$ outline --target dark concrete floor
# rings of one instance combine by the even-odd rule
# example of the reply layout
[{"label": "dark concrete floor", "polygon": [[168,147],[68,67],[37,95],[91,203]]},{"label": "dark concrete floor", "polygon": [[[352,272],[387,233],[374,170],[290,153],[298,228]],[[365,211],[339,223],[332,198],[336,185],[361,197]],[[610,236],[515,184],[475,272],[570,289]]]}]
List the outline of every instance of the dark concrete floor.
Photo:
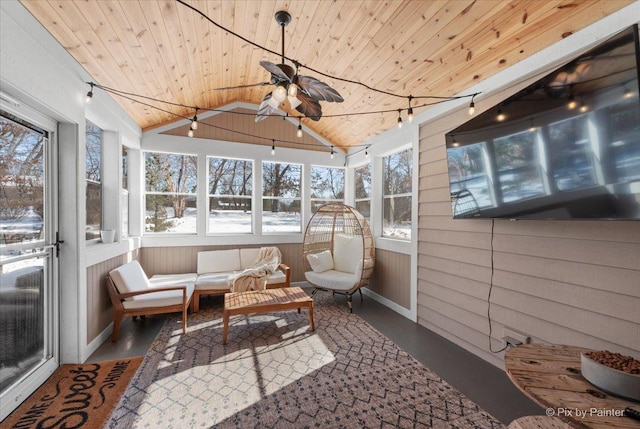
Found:
[{"label": "dark concrete floor", "polygon": [[[524,396],[510,381],[505,372],[431,331],[409,320],[390,309],[367,297],[361,303],[358,296],[354,296],[354,311],[376,329],[392,340],[400,347],[499,420],[506,424],[519,417],[543,413],[543,409]],[[109,338],[88,360],[89,362],[144,355],[165,320],[165,316],[159,315],[136,320],[128,319],[123,321],[119,341],[114,344]],[[222,305],[221,297],[202,297],[201,306]],[[344,302],[346,312],[348,311],[345,297],[336,294],[335,299]]]}]

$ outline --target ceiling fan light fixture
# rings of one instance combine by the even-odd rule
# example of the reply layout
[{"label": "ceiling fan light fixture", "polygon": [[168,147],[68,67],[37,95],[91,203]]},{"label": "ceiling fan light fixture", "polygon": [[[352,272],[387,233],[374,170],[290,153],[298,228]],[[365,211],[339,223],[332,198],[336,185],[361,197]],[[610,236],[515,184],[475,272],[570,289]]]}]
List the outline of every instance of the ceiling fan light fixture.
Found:
[{"label": "ceiling fan light fixture", "polygon": [[280,103],[272,96],[267,99],[266,102],[274,109],[278,109]]},{"label": "ceiling fan light fixture", "polygon": [[302,103],[297,97],[289,95],[287,98],[288,99],[292,109],[295,109]]},{"label": "ceiling fan light fixture", "polygon": [[277,85],[272,94],[272,98],[279,103],[283,102],[287,97],[287,90],[284,84],[280,83],[282,84]]}]

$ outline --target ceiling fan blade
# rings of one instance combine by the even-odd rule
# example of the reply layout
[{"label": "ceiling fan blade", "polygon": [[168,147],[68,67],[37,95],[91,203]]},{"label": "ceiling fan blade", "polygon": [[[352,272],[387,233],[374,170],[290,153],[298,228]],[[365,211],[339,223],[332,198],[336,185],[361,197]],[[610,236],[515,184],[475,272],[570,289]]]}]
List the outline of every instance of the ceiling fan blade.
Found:
[{"label": "ceiling fan blade", "polygon": [[272,102],[273,104],[271,92],[265,95],[265,96],[259,107],[255,119],[255,123],[263,120],[269,116],[277,112],[277,108],[273,108]]},{"label": "ceiling fan blade", "polygon": [[301,89],[314,99],[316,100],[332,102],[343,102],[344,100],[342,96],[337,91],[326,84],[312,77],[299,75],[298,78],[298,84]]},{"label": "ceiling fan blade", "polygon": [[298,92],[297,99],[301,102],[296,108],[296,110],[312,120],[317,121],[321,118],[322,114],[321,106],[319,102],[310,96],[302,92]]},{"label": "ceiling fan blade", "polygon": [[279,81],[285,81],[290,82],[291,80],[290,78],[279,66],[268,61],[260,61],[260,65],[264,67],[268,71]]}]

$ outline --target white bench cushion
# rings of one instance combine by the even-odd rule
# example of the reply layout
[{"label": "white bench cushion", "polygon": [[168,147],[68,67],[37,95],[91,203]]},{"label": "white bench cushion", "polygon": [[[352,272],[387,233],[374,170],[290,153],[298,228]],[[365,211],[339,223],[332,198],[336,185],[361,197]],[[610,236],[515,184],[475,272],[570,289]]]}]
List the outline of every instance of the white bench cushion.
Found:
[{"label": "white bench cushion", "polygon": [[308,281],[316,286],[339,291],[346,291],[352,289],[360,279],[360,276],[356,276],[355,274],[334,270],[330,270],[319,273],[312,271],[305,272],[305,276]]},{"label": "white bench cushion", "polygon": [[[129,309],[153,307],[161,307],[173,305],[181,305],[183,302],[183,294],[181,290],[173,290],[171,291],[166,291],[132,297],[132,299],[123,301],[123,305],[125,309]],[[175,286],[184,285],[187,287],[187,302],[194,292],[194,282],[176,282],[173,284],[167,284],[170,282],[166,279],[163,279],[158,285],[150,288],[159,287]]]},{"label": "white bench cushion", "polygon": [[147,290],[150,286],[149,280],[144,271],[136,259],[113,270],[109,273],[119,293],[127,293]]},{"label": "white bench cushion", "polygon": [[228,280],[232,272],[223,272],[221,273],[208,273],[199,275],[196,282],[196,289],[199,290],[226,291],[230,291],[230,285]]},{"label": "white bench cushion", "polygon": [[241,270],[240,254],[239,249],[231,249],[229,250],[224,250],[206,251],[198,252],[197,265],[197,274],[229,272]]},{"label": "white bench cushion", "polygon": [[240,255],[241,269],[244,269],[253,265],[257,261],[260,249],[261,248],[242,248],[238,251],[240,251]]}]

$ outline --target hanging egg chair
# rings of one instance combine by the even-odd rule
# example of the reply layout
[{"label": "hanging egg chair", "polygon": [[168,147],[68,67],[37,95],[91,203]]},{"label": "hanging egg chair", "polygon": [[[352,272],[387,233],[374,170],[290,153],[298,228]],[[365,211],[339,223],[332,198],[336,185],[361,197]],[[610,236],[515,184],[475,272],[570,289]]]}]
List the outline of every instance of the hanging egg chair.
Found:
[{"label": "hanging egg chair", "polygon": [[358,290],[362,299],[361,288],[367,285],[374,271],[375,259],[375,245],[371,230],[365,218],[353,207],[340,203],[330,203],[320,207],[311,218],[306,228],[303,245],[303,265],[306,280],[314,287],[312,295],[321,290],[346,295],[349,308],[352,313],[352,295]]}]

